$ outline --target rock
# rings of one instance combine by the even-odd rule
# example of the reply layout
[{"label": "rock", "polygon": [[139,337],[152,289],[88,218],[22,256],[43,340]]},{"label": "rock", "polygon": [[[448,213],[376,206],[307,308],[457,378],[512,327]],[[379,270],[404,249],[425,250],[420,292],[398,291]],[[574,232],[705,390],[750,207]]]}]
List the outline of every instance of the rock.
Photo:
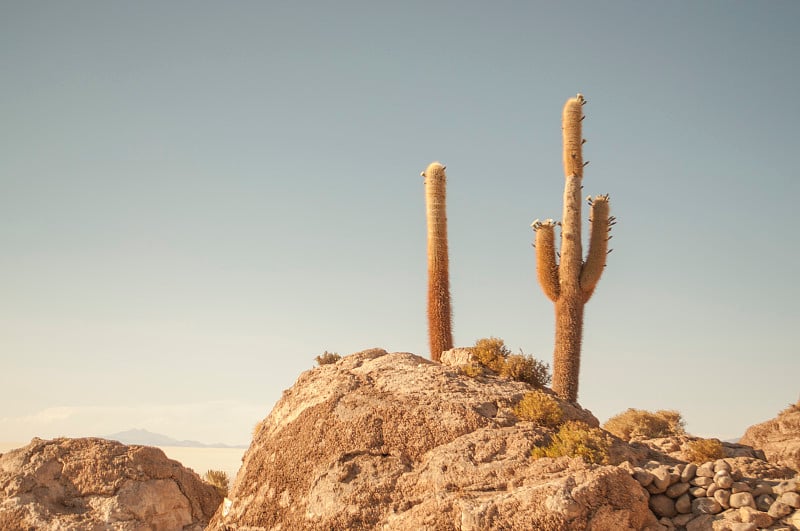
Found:
[{"label": "rock", "polygon": [[764,494],[769,494],[769,495],[773,494],[773,486],[765,481],[756,481],[752,491],[751,491],[754,497],[762,496],[760,495]]},{"label": "rock", "polygon": [[654,479],[653,474],[648,471],[638,467],[636,467],[634,471],[633,476],[642,487],[646,487],[652,483]]},{"label": "rock", "polygon": [[782,518],[788,515],[793,512],[793,508],[787,504],[777,501],[773,503],[767,512],[770,516],[776,519]]},{"label": "rock", "polygon": [[731,466],[726,460],[722,459],[718,459],[718,460],[714,462],[713,469],[715,473],[719,473],[721,471],[726,471],[730,474],[732,470]]},{"label": "rock", "polygon": [[730,531],[755,531],[759,528],[753,523],[745,523],[733,522],[728,525],[727,529]]},{"label": "rock", "polygon": [[764,494],[759,496],[755,499],[756,501],[756,508],[761,511],[765,512],[769,510],[770,506],[774,503],[775,499],[772,495]]},{"label": "rock", "polygon": [[730,474],[730,471],[724,469],[715,473],[714,481],[719,488],[726,489],[730,489],[733,483],[733,479]]},{"label": "rock", "polygon": [[692,501],[692,513],[697,514],[716,514],[722,511],[722,506],[713,498],[705,497],[703,498],[697,498]]},{"label": "rock", "polygon": [[[554,431],[531,422],[522,422],[511,410],[531,387],[523,383],[492,377],[472,379],[448,367],[408,353],[392,353],[375,349],[344,357],[335,364],[317,367],[302,374],[257,428],[228,496],[232,501],[228,514],[216,513],[209,526],[209,530],[240,529],[308,530],[351,529],[405,530],[410,529],[566,529],[620,530],[657,529],[657,520],[648,507],[648,494],[626,469],[610,465],[590,465],[575,457],[531,459],[532,447],[546,444]],[[556,399],[566,418],[578,419],[598,427],[597,419],[578,406]]]},{"label": "rock", "polygon": [[713,523],[715,519],[712,514],[700,514],[689,521],[685,526],[687,531],[708,531],[713,528]]},{"label": "rock", "polygon": [[688,491],[691,486],[687,483],[683,483],[679,482],[674,484],[667,488],[666,495],[673,499],[679,497]]},{"label": "rock", "polygon": [[785,492],[776,500],[790,506],[795,509],[800,508],[800,493],[794,492]]},{"label": "rock", "polygon": [[689,492],[692,496],[696,498],[705,497],[707,496],[707,492],[706,488],[702,487],[690,487]]},{"label": "rock", "polygon": [[749,427],[739,442],[744,445],[748,445],[763,451],[768,461],[780,465],[786,466],[796,471],[800,471],[800,401],[798,403],[789,407],[777,415],[774,419]]},{"label": "rock", "polygon": [[440,362],[444,365],[455,367],[472,364],[477,362],[477,360],[473,354],[472,349],[468,348],[453,348],[442,353],[440,360]]},{"label": "rock", "polygon": [[680,496],[675,502],[675,508],[677,512],[683,514],[691,512],[691,498],[688,493],[687,493]]},{"label": "rock", "polygon": [[746,483],[741,481],[737,481],[731,485],[731,489],[732,493],[745,492],[750,492],[751,490],[750,486]]},{"label": "rock", "polygon": [[650,497],[649,506],[656,516],[663,517],[671,517],[677,514],[675,503],[673,499],[664,494],[657,494]]},{"label": "rock", "polygon": [[759,528],[770,527],[775,520],[765,512],[759,511],[749,506],[746,506],[739,509],[740,518],[742,522],[754,523]]},{"label": "rock", "polygon": [[800,485],[798,482],[798,478],[794,478],[789,480],[780,482],[776,485],[773,486],[773,493],[779,495],[783,494],[787,492],[798,492]]},{"label": "rock", "polygon": [[716,483],[711,483],[706,489],[706,496],[709,497],[713,497],[716,492],[719,488]]},{"label": "rock", "polygon": [[713,498],[725,509],[727,509],[731,507],[730,503],[731,493],[730,491],[724,489],[720,489],[716,491],[715,490]]},{"label": "rock", "polygon": [[688,482],[695,477],[697,469],[697,465],[693,463],[688,463],[685,467],[681,473],[681,481]]},{"label": "rock", "polygon": [[222,501],[214,487],[203,482],[198,475],[178,462],[167,458],[160,449],[142,446],[127,446],[115,441],[96,438],[61,438],[50,440],[34,439],[26,446],[0,455],[0,528],[49,530],[74,529],[147,529],[170,531],[174,529],[199,530],[204,528]]},{"label": "rock", "polygon": [[783,521],[787,524],[791,525],[800,530],[800,510],[797,510],[789,516],[785,517]]},{"label": "rock", "polygon": [[689,513],[680,514],[672,518],[674,525],[680,527],[685,527],[689,521],[695,518],[696,515]]},{"label": "rock", "polygon": [[754,508],[756,508],[756,505],[751,493],[747,492],[739,492],[741,493],[732,494],[729,500],[730,506],[734,508],[739,508],[747,506]]},{"label": "rock", "polygon": [[703,487],[707,487],[714,482],[712,477],[704,476],[699,476],[699,475],[690,481],[690,484],[697,486]]},{"label": "rock", "polygon": [[666,465],[662,465],[651,472],[653,474],[654,478],[652,485],[655,491],[651,490],[650,492],[659,493],[664,492],[670,484],[671,480],[671,474],[668,467]]},{"label": "rock", "polygon": [[714,462],[706,462],[699,466],[696,472],[696,476],[703,477],[713,478],[715,473],[714,468]]}]

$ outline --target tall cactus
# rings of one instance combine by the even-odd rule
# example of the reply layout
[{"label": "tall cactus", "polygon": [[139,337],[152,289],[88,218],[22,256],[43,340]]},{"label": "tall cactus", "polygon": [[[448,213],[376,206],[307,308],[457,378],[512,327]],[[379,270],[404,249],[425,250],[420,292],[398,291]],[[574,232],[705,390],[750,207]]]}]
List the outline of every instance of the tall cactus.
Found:
[{"label": "tall cactus", "polygon": [[[590,218],[591,228],[588,253],[585,262],[582,257],[581,228],[581,194],[584,163],[582,157],[582,144],[586,141],[582,138],[581,123],[584,118],[582,107],[587,101],[579,94],[574,98],[570,98],[564,106],[562,119],[565,184],[562,222],[535,220],[532,226],[536,234],[535,242],[538,280],[545,294],[555,305],[556,334],[554,351],[553,390],[562,398],[573,402],[577,402],[584,305],[590,298],[605,267],[610,229],[615,219],[609,216],[609,195],[602,195],[586,198],[591,208]],[[554,239],[554,229],[556,225],[562,226],[560,260],[557,261]]]},{"label": "tall cactus", "polygon": [[446,181],[445,166],[438,162],[432,162],[422,174],[425,179],[427,228],[428,278],[428,301],[427,305],[430,350],[432,361],[440,361],[442,352],[453,348],[451,306],[450,300],[446,205]]}]

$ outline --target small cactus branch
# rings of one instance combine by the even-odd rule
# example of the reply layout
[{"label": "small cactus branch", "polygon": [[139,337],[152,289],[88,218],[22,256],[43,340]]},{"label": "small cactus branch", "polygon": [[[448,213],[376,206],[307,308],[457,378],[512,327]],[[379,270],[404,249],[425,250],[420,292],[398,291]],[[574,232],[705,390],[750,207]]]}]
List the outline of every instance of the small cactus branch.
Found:
[{"label": "small cactus branch", "polygon": [[541,223],[537,221],[532,225],[536,233],[535,240],[537,268],[537,274],[538,280],[543,291],[550,300],[554,302],[558,299],[560,287],[558,267],[556,261],[556,253],[554,241],[554,231],[555,223]]},{"label": "small cactus branch", "polygon": [[610,208],[608,195],[601,195],[594,198],[591,209],[591,223],[589,248],[586,261],[583,265],[580,277],[580,283],[584,303],[589,300],[604,270],[606,261],[609,236],[610,220],[609,212]]},{"label": "small cactus branch", "polygon": [[425,178],[426,208],[428,239],[428,311],[429,338],[431,357],[432,361],[439,361],[443,352],[453,348],[451,306],[449,284],[449,267],[446,210],[446,179],[445,166],[435,161],[421,174]]}]

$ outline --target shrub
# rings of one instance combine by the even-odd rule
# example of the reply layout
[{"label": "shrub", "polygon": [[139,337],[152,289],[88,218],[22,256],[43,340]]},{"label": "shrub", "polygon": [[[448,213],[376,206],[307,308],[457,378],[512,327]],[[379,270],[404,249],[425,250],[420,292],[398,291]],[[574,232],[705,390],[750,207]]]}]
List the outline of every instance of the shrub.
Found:
[{"label": "shrub", "polygon": [[605,430],[626,441],[636,438],[648,438],[665,437],[675,435],[680,435],[684,433],[684,421],[679,412],[672,410],[663,410],[652,412],[630,408],[624,412],[610,418],[603,426]]},{"label": "shrub", "polygon": [[208,470],[203,477],[204,481],[213,486],[222,497],[227,497],[229,488],[229,478],[226,472],[218,470]]},{"label": "shrub", "polygon": [[510,353],[503,340],[499,338],[490,337],[477,340],[471,350],[478,362],[498,374],[500,374],[505,364],[505,359]]},{"label": "shrub", "polygon": [[332,353],[325,351],[322,355],[316,356],[315,360],[319,366],[335,363],[341,359],[340,355],[336,353]]},{"label": "shrub", "polygon": [[527,383],[537,388],[543,387],[549,384],[551,379],[549,365],[523,353],[517,354],[511,354],[510,350],[506,347],[503,339],[491,337],[477,340],[471,350],[477,362],[497,374],[503,377]]},{"label": "shrub", "polygon": [[534,391],[525,394],[522,399],[514,408],[514,413],[520,420],[531,421],[545,427],[554,428],[558,426],[562,420],[563,413],[557,401],[551,396],[541,391]]},{"label": "shrub", "polygon": [[550,383],[551,379],[548,364],[544,362],[523,354],[512,354],[505,359],[505,363],[500,372],[501,376],[527,383],[537,388],[544,387]]},{"label": "shrub", "polygon": [[535,459],[546,457],[554,458],[563,456],[580,457],[587,463],[604,464],[609,463],[609,455],[610,443],[605,433],[598,428],[592,428],[584,423],[577,421],[568,421],[561,425],[559,431],[552,436],[550,444],[544,447],[535,447],[530,455]]},{"label": "shrub", "polygon": [[484,370],[480,364],[470,363],[460,367],[461,372],[467,376],[472,377],[470,378],[475,378],[484,374]]},{"label": "shrub", "polygon": [[687,460],[694,463],[703,463],[716,460],[725,457],[724,449],[722,443],[717,439],[696,439],[688,443]]}]

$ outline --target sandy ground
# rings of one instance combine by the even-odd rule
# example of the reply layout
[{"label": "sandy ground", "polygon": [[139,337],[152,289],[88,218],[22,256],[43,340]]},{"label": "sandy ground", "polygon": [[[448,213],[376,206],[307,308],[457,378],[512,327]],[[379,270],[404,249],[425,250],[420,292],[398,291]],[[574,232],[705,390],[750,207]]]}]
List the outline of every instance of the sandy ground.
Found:
[{"label": "sandy ground", "polygon": [[[245,451],[245,448],[203,448],[169,447],[160,447],[169,458],[176,460],[185,466],[192,469],[201,476],[209,470],[221,470],[227,472],[232,482],[241,464],[241,460]],[[0,442],[0,454],[15,448],[25,446],[28,442]]]}]

